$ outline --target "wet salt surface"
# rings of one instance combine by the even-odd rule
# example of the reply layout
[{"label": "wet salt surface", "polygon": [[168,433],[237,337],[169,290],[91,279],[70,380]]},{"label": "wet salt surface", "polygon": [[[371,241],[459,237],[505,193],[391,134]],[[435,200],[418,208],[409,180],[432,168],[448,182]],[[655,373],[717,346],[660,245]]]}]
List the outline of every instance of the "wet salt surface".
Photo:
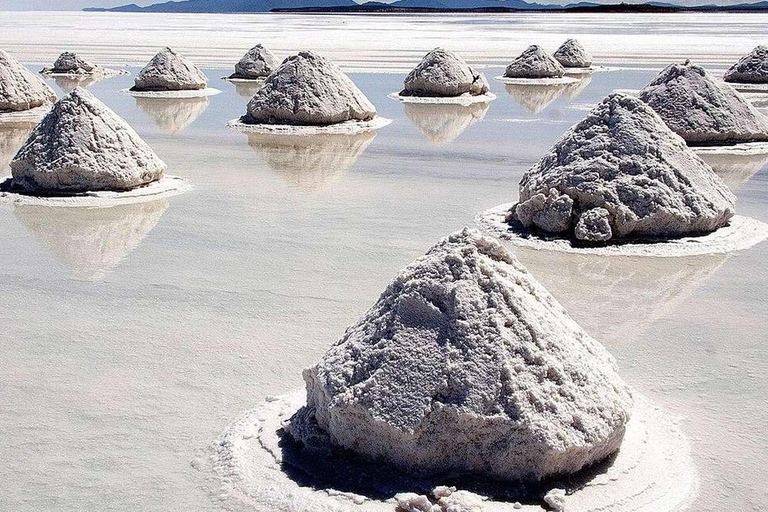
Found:
[{"label": "wet salt surface", "polygon": [[[119,92],[133,83],[130,75],[94,83],[90,90],[131,124],[169,165],[169,173],[182,176],[195,187],[190,192],[158,202],[54,215],[41,207],[0,205],[0,312],[0,405],[0,510],[220,510],[221,504],[209,496],[207,475],[198,469],[204,450],[239,414],[271,395],[282,395],[302,385],[300,370],[311,364],[372,304],[394,274],[444,235],[472,222],[477,212],[516,199],[518,179],[586,109],[615,88],[639,88],[655,76],[656,71],[624,70],[594,74],[584,89],[508,88],[494,80],[490,87],[498,97],[483,114],[467,109],[413,110],[386,97],[401,86],[402,75],[354,74],[353,79],[393,124],[363,138],[298,139],[280,143],[226,129],[226,122],[244,113],[249,91],[231,83],[215,82],[224,93],[198,102],[132,98]],[[765,304],[768,300],[767,242],[737,254],[665,259],[615,258],[515,249],[516,254],[592,336],[604,343],[618,359],[624,379],[656,404],[683,417],[702,485],[693,511],[761,510],[768,497],[765,478],[768,377]],[[753,156],[742,165],[725,157],[713,161],[737,176],[738,213],[768,223],[768,168]],[[23,139],[24,125],[0,126],[0,175],[7,175],[7,162]],[[722,41],[716,17],[692,21],[704,40]],[[765,17],[748,18],[744,34],[724,37],[726,53],[740,44]],[[49,50],[24,45],[19,55],[26,64]],[[231,71],[223,66],[205,71],[212,80]],[[123,41],[102,44],[119,55]],[[185,28],[177,25],[168,38],[182,38]],[[1,30],[0,39],[16,37],[15,31]],[[507,30],[496,18],[484,23]],[[654,32],[665,34],[672,28],[656,26]],[[157,44],[142,47],[149,57]],[[208,21],[192,17],[195,27]],[[78,32],[61,44],[77,41]]]}]

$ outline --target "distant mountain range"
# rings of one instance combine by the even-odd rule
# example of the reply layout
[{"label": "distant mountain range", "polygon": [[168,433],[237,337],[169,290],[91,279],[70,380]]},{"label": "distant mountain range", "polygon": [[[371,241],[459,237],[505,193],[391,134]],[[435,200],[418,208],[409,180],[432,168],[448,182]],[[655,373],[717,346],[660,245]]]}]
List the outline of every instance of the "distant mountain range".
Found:
[{"label": "distant mountain range", "polygon": [[375,1],[359,4],[351,0],[183,0],[163,2],[144,7],[132,4],[111,8],[86,8],[85,11],[186,13],[246,13],[287,12],[364,13],[368,12],[387,13],[426,12],[507,12],[532,11],[620,12],[768,12],[768,1],[724,6],[712,5],[692,6],[683,6],[669,3],[651,2],[640,4],[600,4],[587,1],[565,5],[540,4],[523,0],[400,0],[389,4]]}]

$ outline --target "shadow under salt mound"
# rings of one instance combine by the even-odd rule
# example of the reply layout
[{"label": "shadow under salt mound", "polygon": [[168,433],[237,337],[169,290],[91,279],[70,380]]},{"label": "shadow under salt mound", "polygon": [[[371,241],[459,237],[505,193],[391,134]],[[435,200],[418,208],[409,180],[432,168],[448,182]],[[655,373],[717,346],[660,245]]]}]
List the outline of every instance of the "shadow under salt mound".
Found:
[{"label": "shadow under salt mound", "polygon": [[177,134],[189,127],[209,106],[210,102],[209,97],[179,98],[157,98],[135,97],[137,107],[149,117],[159,129],[168,134]]},{"label": "shadow under salt mound", "polygon": [[342,134],[321,134],[309,136],[296,135],[248,133],[248,142],[251,148],[257,152],[266,165],[285,181],[288,186],[309,191],[322,189],[347,171],[365,151],[377,134],[373,131],[350,135]]},{"label": "shadow under salt mound", "polygon": [[10,123],[0,125],[0,176],[5,176],[9,174],[8,167],[10,163],[37,123],[28,121],[18,121],[20,122]]},{"label": "shadow under salt mound", "polygon": [[15,206],[14,213],[17,219],[46,247],[71,269],[77,279],[95,281],[103,278],[125,258],[129,253],[133,251],[157,224],[168,206],[166,198],[151,202],[100,208],[66,208],[46,206]]},{"label": "shadow under salt mound", "polygon": [[436,145],[444,145],[454,140],[476,122],[483,119],[489,108],[489,103],[477,103],[466,106],[454,104],[403,103],[405,113],[408,118],[421,132],[425,139]]},{"label": "shadow under salt mound", "polygon": [[748,154],[740,155],[718,154],[711,154],[702,152],[697,155],[712,167],[716,174],[721,177],[728,187],[735,192],[745,183],[768,163],[768,154]]}]

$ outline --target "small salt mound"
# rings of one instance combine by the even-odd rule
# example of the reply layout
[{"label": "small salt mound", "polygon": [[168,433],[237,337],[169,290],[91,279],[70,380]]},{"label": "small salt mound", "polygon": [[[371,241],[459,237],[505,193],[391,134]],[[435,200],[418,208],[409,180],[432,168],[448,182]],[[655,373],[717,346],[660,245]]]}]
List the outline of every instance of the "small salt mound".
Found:
[{"label": "small salt mound", "polygon": [[235,66],[235,72],[229,78],[254,79],[259,79],[267,77],[277,68],[279,63],[272,53],[260,44],[257,44],[246,53]]},{"label": "small salt mound", "polygon": [[351,121],[370,121],[376,116],[376,109],[340,68],[325,58],[311,51],[303,51],[298,54],[287,58],[274,73],[269,76],[264,85],[254,96],[247,106],[247,113],[241,120],[248,124],[328,125]]},{"label": "small salt mound", "polygon": [[206,88],[208,81],[206,75],[188,59],[179,54],[170,48],[166,47],[155,56],[139,73],[135,79],[134,91],[168,91],[191,90],[201,90]]},{"label": "small salt mound", "polygon": [[0,50],[0,113],[25,111],[51,103],[56,101],[57,97],[53,90],[38,76],[31,72],[5,51]]},{"label": "small salt mound", "polygon": [[96,71],[97,67],[81,58],[77,54],[70,52],[63,52],[54,63],[53,67],[44,69],[43,73],[79,74],[84,75],[92,74]]},{"label": "small salt mound", "polygon": [[743,57],[726,72],[724,78],[725,82],[763,84],[768,83],[768,47],[760,45]]},{"label": "small salt mound", "polygon": [[552,78],[559,78],[564,76],[565,70],[563,66],[551,55],[538,45],[533,45],[529,47],[507,67],[504,76],[508,78],[527,78],[531,79]]},{"label": "small salt mound", "polygon": [[568,39],[557,49],[553,55],[556,60],[565,68],[589,68],[593,61],[592,57],[576,39]]},{"label": "small salt mound", "polygon": [[673,64],[664,69],[653,81],[640,91],[638,97],[652,107],[669,127],[689,143],[734,143],[758,141],[768,141],[768,118],[759,112],[738,93],[729,86],[719,84],[700,66],[692,64],[688,61],[683,64]]},{"label": "small salt mound", "polygon": [[160,179],[166,166],[152,150],[126,122],[85,89],[77,88],[54,105],[52,109],[30,135],[11,163],[12,188],[34,193],[79,192],[105,190],[120,191],[132,189]]},{"label": "small salt mound", "polygon": [[308,405],[293,417],[287,429],[307,447],[317,443],[301,436],[313,433],[312,424],[327,432],[332,442],[374,460],[382,459],[413,474],[466,474],[506,480],[536,480],[552,475],[569,475],[612,454],[620,446],[633,402],[630,392],[615,370],[615,362],[603,346],[586,334],[556,301],[501,244],[469,228],[445,238],[396,276],[372,308],[311,368],[304,371]]},{"label": "small salt mound", "polygon": [[440,48],[436,48],[428,53],[416,67],[409,73],[404,82],[404,89],[400,94],[404,96],[422,96],[453,97],[468,94],[476,96],[485,94],[489,92],[489,85],[484,75],[475,71],[456,53]]},{"label": "small salt mound", "polygon": [[527,228],[535,227],[546,232],[575,237],[586,242],[604,242],[610,239],[632,236],[670,238],[713,231],[727,224],[734,214],[735,197],[712,169],[691,151],[682,139],[673,133],[653,110],[636,98],[615,92],[594,108],[586,118],[569,130],[535,166],[525,173],[520,183],[519,202],[511,210],[509,221]]}]

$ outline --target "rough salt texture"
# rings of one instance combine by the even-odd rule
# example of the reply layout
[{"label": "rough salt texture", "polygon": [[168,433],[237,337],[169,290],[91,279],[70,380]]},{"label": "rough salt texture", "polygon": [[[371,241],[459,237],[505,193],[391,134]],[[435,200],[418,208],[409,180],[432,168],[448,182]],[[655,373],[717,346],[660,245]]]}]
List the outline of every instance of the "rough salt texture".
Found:
[{"label": "rough salt texture", "polygon": [[54,63],[53,67],[44,71],[52,73],[88,74],[92,74],[96,70],[96,66],[88,62],[81,58],[76,54],[71,52],[63,52]]},{"label": "rough salt texture", "polygon": [[549,491],[544,497],[545,503],[549,506],[552,511],[557,512],[565,512],[565,502],[566,492],[562,489],[557,488]]},{"label": "rough salt texture", "polygon": [[547,78],[558,78],[563,77],[565,73],[565,69],[557,60],[538,45],[533,45],[528,48],[507,67],[504,76],[510,78],[530,78],[534,79]]},{"label": "rough salt texture", "polygon": [[135,84],[132,90],[139,91],[162,91],[195,90],[206,89],[208,82],[206,75],[193,63],[170,48],[165,48],[156,55],[139,73],[135,79]]},{"label": "rough salt texture", "polygon": [[[513,209],[510,220],[527,228],[534,227],[549,232],[575,236],[580,239],[593,242],[628,236],[668,238],[713,231],[726,224],[734,214],[735,197],[710,167],[692,152],[681,138],[674,134],[648,106],[636,98],[615,92],[593,109],[587,117],[567,132],[535,166],[525,173],[520,183],[519,203]],[[610,230],[605,229],[603,209],[607,211]]]},{"label": "rough salt texture", "polygon": [[230,78],[257,79],[264,78],[270,75],[278,66],[279,62],[270,51],[265,48],[260,44],[258,44],[246,53],[235,66],[235,73],[230,76]]},{"label": "rough salt texture", "polygon": [[556,60],[563,66],[567,68],[587,68],[591,66],[593,60],[592,57],[576,39],[568,39],[557,49],[553,55]]},{"label": "rough salt texture", "polygon": [[35,129],[10,164],[14,187],[29,192],[79,192],[103,190],[124,191],[161,179],[166,166],[152,150],[127,123],[86,90],[78,88],[58,102]]},{"label": "rough salt texture", "polygon": [[252,123],[314,125],[330,125],[352,120],[367,121],[373,119],[377,111],[371,103],[338,66],[325,58],[311,51],[304,51],[286,59],[274,73],[269,76],[264,85],[255,95],[247,106],[247,113],[242,120],[246,123]]},{"label": "rough salt texture", "polygon": [[742,83],[768,83],[768,47],[760,45],[743,57],[726,72],[723,79],[727,82]]},{"label": "rough salt texture", "polygon": [[768,118],[755,109],[737,92],[727,85],[718,84],[702,67],[687,62],[683,64],[673,64],[664,69],[657,78],[639,92],[638,97],[654,109],[669,127],[689,143],[733,143],[768,140]]},{"label": "rough salt texture", "polygon": [[[632,403],[631,395],[615,370],[615,363],[604,347],[586,334],[556,301],[501,244],[467,228],[444,239],[399,274],[369,311],[326,353],[317,365],[304,371],[308,414],[329,435],[332,442],[369,458],[381,459],[415,474],[472,474],[507,480],[534,480],[551,475],[572,473],[615,452],[621,443]],[[288,426],[294,437],[303,430]]]},{"label": "rough salt texture", "polygon": [[56,101],[57,97],[53,90],[38,76],[31,72],[5,51],[0,50],[0,112],[12,112],[29,110]]},{"label": "rough salt texture", "polygon": [[436,48],[427,54],[417,66],[409,73],[404,82],[404,89],[400,95],[450,97],[468,94],[476,96],[485,94],[489,92],[489,85],[484,75],[475,71],[459,56],[453,52],[440,48]]}]

